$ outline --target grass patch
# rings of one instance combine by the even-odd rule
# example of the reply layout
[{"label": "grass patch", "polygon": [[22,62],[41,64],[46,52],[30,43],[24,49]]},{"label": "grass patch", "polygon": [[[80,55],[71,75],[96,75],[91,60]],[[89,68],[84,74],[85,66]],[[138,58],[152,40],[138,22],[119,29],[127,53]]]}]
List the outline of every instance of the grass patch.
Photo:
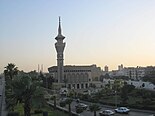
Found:
[{"label": "grass patch", "polygon": [[[48,112],[48,116],[68,116],[68,114],[64,112],[58,110],[54,110],[50,107],[48,106],[43,108],[42,109],[42,110]],[[18,112],[20,113],[20,116],[24,116],[23,104],[17,104],[17,106],[15,106],[15,110],[13,111]],[[42,113],[38,114],[34,114],[34,110],[36,109],[32,109],[31,111],[31,115],[34,116],[43,116],[43,114]]]},{"label": "grass patch", "polygon": [[[67,116],[69,115],[65,113],[57,110],[55,111],[48,111],[48,116]],[[31,116],[43,116],[42,112],[41,114],[34,114]]]},{"label": "grass patch", "polygon": [[109,96],[105,98],[101,98],[100,102],[101,101],[102,101],[106,103],[114,103],[115,104],[117,98],[117,104],[119,104],[121,100],[120,101],[120,96],[116,95],[118,96]]},{"label": "grass patch", "polygon": [[19,114],[20,116],[24,116],[23,113],[24,115],[23,104],[17,104],[14,109],[15,112],[19,112]]},{"label": "grass patch", "polygon": [[138,98],[130,96],[129,95],[128,104],[141,104],[142,102],[142,98],[140,97]]}]

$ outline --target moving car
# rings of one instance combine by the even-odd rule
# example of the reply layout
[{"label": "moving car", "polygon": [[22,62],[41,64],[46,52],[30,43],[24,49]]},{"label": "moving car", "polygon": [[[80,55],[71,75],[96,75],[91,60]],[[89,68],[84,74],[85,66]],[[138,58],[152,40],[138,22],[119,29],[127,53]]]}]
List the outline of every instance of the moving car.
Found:
[{"label": "moving car", "polygon": [[129,109],[125,107],[117,107],[119,108],[115,109],[115,112],[120,113],[129,113],[130,109]]},{"label": "moving car", "polygon": [[86,110],[88,107],[89,106],[83,103],[78,103],[75,107],[77,108],[75,109],[82,108],[84,110]]},{"label": "moving car", "polygon": [[101,116],[107,116],[114,115],[114,112],[110,110],[103,110],[105,111],[100,111],[99,114]]}]

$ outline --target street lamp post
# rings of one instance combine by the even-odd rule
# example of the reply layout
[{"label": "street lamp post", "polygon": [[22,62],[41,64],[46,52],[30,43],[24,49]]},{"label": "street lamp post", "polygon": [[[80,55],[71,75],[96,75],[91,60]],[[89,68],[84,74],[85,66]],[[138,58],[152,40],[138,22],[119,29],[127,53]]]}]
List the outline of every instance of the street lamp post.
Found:
[{"label": "street lamp post", "polygon": [[117,91],[115,91],[115,105],[117,109]]},{"label": "street lamp post", "polygon": [[48,87],[47,76],[46,77],[46,87],[48,90]]}]

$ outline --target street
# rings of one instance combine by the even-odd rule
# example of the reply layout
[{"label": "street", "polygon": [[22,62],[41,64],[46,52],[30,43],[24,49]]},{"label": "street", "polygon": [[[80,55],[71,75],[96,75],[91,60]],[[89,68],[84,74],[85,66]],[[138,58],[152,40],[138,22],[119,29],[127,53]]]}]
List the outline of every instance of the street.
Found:
[{"label": "street", "polygon": [[[129,108],[130,110],[131,111],[127,114],[124,114],[116,113],[113,115],[118,116],[155,116],[155,111],[140,110],[136,109]],[[114,112],[115,107],[114,106],[110,106],[99,104],[99,105],[101,109],[100,111],[97,111],[97,116],[99,116],[99,112],[103,110],[112,110]],[[80,116],[94,116],[94,113],[88,110],[90,109],[88,107],[87,110],[86,110],[81,113],[80,112]],[[71,104],[71,110],[74,112],[76,112],[76,108],[75,107],[77,104],[76,100],[74,99],[72,103]],[[58,98],[57,96],[57,102],[56,102],[58,106],[59,104],[59,102],[64,98],[66,97],[61,97],[60,99],[60,95]],[[89,106],[91,103],[89,102],[80,100],[80,102],[85,104]],[[67,104],[65,108],[68,110],[68,106]],[[50,103],[53,103],[53,100],[50,100]]]},{"label": "street", "polygon": [[[115,116],[148,116],[152,115],[152,113],[144,112],[146,111],[141,112],[137,111],[133,111],[131,108],[131,112],[130,110],[129,114],[125,114],[115,113]],[[87,111],[82,112],[80,115],[81,116],[93,116],[93,112],[91,112],[87,110]],[[71,105],[72,107],[72,111],[76,112],[75,105],[77,104],[74,100]],[[106,109],[114,111],[114,108],[108,108],[104,106],[100,106],[103,108],[100,110],[108,110]],[[97,111],[97,116],[99,116],[99,111]],[[87,105],[89,106],[88,102]],[[155,115],[155,112],[154,113]]]}]

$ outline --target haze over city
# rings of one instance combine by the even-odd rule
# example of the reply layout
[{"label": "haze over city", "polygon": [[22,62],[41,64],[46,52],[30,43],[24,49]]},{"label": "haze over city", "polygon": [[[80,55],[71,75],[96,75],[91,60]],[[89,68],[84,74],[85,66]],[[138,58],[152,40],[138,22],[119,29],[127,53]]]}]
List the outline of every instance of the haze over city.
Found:
[{"label": "haze over city", "polygon": [[37,70],[38,64],[44,64],[44,71],[47,72],[47,68],[51,66],[56,65],[56,52],[54,47],[55,41],[56,43],[55,37],[57,36],[58,20],[58,16],[61,16],[62,34],[66,37],[65,39],[66,45],[64,55],[64,65],[80,65],[95,64],[102,68],[107,64],[111,70],[116,69],[119,64],[123,64],[125,66],[146,66],[155,65],[155,53],[154,55],[155,47],[155,1],[153,0],[110,0],[112,1],[104,0],[95,1],[93,0],[72,0],[74,1],[50,0],[46,1],[40,0],[28,0],[24,1],[18,0],[0,0],[0,53],[1,57],[0,64],[0,73],[3,73],[4,68],[8,63],[12,63],[16,64],[19,68],[19,70],[29,71],[33,70]]}]

